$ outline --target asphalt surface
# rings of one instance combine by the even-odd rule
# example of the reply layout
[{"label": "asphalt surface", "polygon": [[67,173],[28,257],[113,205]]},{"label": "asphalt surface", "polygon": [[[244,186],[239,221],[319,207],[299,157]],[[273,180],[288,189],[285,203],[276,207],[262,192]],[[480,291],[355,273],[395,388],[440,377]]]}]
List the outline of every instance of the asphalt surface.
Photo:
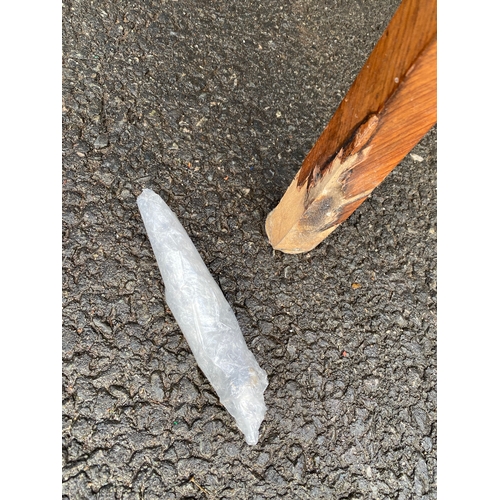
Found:
[{"label": "asphalt surface", "polygon": [[[63,499],[170,499],[435,499],[436,487],[436,129],[431,130],[412,152],[422,158],[407,157],[342,226],[313,251],[299,256],[273,252],[265,237],[264,223],[348,89],[396,9],[399,2],[332,1],[256,2],[187,1],[95,2],[84,0],[63,3]],[[179,217],[236,314],[249,347],[270,378],[265,398],[268,409],[258,445],[249,447],[198,367],[164,300],[161,278],[136,204],[136,198],[146,186],[160,194]]]}]

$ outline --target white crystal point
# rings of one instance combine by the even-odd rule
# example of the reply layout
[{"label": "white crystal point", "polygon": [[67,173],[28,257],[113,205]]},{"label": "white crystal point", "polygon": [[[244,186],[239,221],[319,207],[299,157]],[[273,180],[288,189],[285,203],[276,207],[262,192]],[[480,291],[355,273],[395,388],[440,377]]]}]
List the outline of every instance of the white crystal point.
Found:
[{"label": "white crystal point", "polygon": [[267,374],[258,364],[254,356],[247,347],[234,313],[204,263],[188,235],[175,215],[161,197],[148,188],[136,200],[165,285],[165,298],[188,343],[199,366],[217,393],[221,402],[235,419],[238,427],[243,433],[248,444],[253,445],[258,441],[260,426],[266,411],[263,394],[268,384]]}]

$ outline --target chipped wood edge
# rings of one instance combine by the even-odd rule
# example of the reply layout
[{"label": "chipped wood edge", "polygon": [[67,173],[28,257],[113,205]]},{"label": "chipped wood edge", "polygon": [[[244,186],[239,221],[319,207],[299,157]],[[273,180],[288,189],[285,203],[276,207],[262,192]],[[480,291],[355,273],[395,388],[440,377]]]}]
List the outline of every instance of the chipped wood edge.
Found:
[{"label": "chipped wood edge", "polygon": [[369,153],[370,147],[348,154],[342,149],[322,174],[314,171],[307,184],[299,185],[299,174],[298,172],[283,198],[285,202],[278,205],[269,215],[266,220],[266,229],[270,242],[274,249],[293,254],[306,252],[314,248],[343,222],[343,213],[346,207],[356,209],[371,191],[360,193],[348,199],[343,198],[344,181],[348,172],[355,168]]}]

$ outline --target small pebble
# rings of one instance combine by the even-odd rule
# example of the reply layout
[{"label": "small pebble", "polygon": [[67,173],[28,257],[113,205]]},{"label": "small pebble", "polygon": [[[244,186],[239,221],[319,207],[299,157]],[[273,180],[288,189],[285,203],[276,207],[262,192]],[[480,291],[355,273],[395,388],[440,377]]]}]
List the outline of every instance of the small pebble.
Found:
[{"label": "small pebble", "polygon": [[109,143],[108,136],[104,134],[100,134],[96,139],[94,142],[94,147],[97,149],[101,149],[107,147]]}]

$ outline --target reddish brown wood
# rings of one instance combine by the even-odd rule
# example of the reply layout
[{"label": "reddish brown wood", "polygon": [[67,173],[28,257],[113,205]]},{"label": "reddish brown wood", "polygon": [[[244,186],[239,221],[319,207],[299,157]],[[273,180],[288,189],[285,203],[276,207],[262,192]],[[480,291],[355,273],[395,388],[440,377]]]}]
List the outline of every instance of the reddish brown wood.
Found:
[{"label": "reddish brown wood", "polygon": [[328,125],[305,159],[300,170],[277,207],[267,216],[266,229],[273,248],[289,253],[300,253],[314,248],[358,207],[371,192],[404,157],[436,122],[436,61],[437,57],[436,26],[436,0],[404,0]]}]

